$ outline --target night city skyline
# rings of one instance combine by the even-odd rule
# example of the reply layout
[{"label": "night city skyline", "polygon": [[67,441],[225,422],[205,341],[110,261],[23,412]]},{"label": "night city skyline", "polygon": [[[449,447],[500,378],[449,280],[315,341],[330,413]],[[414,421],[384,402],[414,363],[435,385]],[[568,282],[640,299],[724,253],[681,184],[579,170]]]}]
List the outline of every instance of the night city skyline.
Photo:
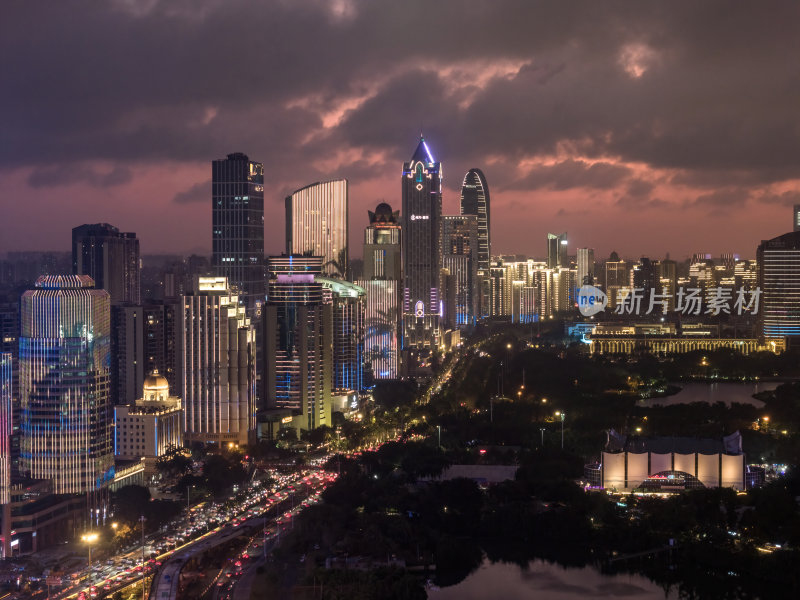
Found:
[{"label": "night city skyline", "polygon": [[[482,168],[492,190],[494,254],[543,255],[548,231],[568,231],[571,248],[594,247],[598,259],[610,255],[686,258],[696,251],[752,257],[759,242],[788,231],[791,205],[798,201],[797,81],[785,59],[799,45],[789,24],[796,21],[798,6],[777,2],[768,13],[748,4],[710,3],[694,6],[573,3],[563,6],[485,3],[387,6],[346,1],[258,4],[160,2],[50,5],[42,15],[23,2],[8,6],[2,34],[2,70],[9,92],[0,99],[0,110],[8,117],[0,157],[0,182],[6,199],[0,250],[68,250],[70,228],[86,222],[107,222],[140,236],[143,254],[209,252],[210,161],[241,151],[265,165],[265,254],[282,251],[282,205],[286,194],[316,181],[347,177],[350,184],[350,245],[356,250],[369,210],[382,200],[399,207],[398,178],[421,130],[444,169],[443,214],[457,214],[461,180],[469,168]],[[239,33],[233,40],[220,25],[236,22]],[[296,44],[290,40],[309,35],[316,44]]]},{"label": "night city skyline", "polygon": [[800,461],[800,5],[799,1],[462,0],[6,0],[0,26],[0,600],[432,600],[497,598],[683,600],[800,598]]}]

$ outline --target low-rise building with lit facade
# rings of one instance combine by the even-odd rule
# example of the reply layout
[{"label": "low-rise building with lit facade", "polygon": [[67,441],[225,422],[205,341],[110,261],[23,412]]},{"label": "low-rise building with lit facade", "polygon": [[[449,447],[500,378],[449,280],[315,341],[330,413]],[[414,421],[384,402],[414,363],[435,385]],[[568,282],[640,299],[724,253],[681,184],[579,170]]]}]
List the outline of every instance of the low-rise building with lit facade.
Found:
[{"label": "low-rise building with lit facade", "polygon": [[599,464],[601,487],[609,491],[650,493],[677,492],[691,489],[728,487],[740,491],[745,489],[746,461],[742,451],[741,436],[738,431],[719,440],[676,437],[657,437],[651,438],[621,435],[611,430]]},{"label": "low-rise building with lit facade", "polygon": [[155,473],[157,459],[168,452],[171,448],[179,448],[183,446],[183,412],[181,399],[171,395],[167,379],[156,370],[145,378],[142,395],[133,405],[119,405],[115,407],[115,453],[118,458],[127,459],[145,458],[146,471],[148,475]]}]

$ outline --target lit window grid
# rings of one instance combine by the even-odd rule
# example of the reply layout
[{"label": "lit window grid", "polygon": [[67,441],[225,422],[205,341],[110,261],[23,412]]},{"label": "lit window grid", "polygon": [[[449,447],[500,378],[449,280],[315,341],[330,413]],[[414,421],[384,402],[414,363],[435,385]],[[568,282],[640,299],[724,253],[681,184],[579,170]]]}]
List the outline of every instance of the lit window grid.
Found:
[{"label": "lit window grid", "polygon": [[[336,276],[346,275],[348,256],[348,182],[345,178],[312,184],[297,191],[287,198],[287,230],[289,234],[287,251],[291,254],[300,254],[309,253],[323,258],[322,271],[325,275]],[[341,274],[334,264],[342,262],[341,266],[346,272]]]},{"label": "lit window grid", "polygon": [[33,478],[53,480],[54,493],[79,493],[98,489],[113,479],[112,421],[109,393],[110,348],[109,341],[109,296],[106,291],[89,288],[93,283],[89,277],[40,277],[36,289],[24,292],[21,303],[20,388],[21,424],[20,469]]}]

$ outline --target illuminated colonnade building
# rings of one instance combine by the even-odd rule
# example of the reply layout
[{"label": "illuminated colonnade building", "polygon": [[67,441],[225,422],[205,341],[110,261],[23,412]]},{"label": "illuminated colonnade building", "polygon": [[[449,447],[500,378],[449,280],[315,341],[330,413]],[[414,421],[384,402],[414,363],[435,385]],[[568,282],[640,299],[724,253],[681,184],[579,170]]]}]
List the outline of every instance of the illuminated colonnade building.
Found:
[{"label": "illuminated colonnade building", "polygon": [[323,182],[318,182],[299,189],[286,198],[286,254],[291,255],[322,256],[322,273],[329,276],[346,279],[348,275],[348,237],[349,233],[348,220],[348,182],[345,178]]},{"label": "illuminated colonnade building", "polygon": [[32,479],[50,479],[55,494],[88,493],[89,508],[98,508],[101,496],[95,493],[113,480],[114,472],[112,408],[110,402],[110,298],[107,291],[95,288],[93,279],[87,275],[57,276],[40,276],[33,290],[26,291],[21,298],[20,371],[21,437],[20,471]]},{"label": "illuminated colonnade building", "polygon": [[231,290],[225,277],[197,277],[194,293],[183,296],[183,306],[180,312],[178,330],[182,335],[180,366],[182,377],[177,378],[183,382],[182,396],[184,402],[185,440],[190,442],[247,444],[249,432],[255,429],[255,332],[244,308],[239,304],[237,295]]}]

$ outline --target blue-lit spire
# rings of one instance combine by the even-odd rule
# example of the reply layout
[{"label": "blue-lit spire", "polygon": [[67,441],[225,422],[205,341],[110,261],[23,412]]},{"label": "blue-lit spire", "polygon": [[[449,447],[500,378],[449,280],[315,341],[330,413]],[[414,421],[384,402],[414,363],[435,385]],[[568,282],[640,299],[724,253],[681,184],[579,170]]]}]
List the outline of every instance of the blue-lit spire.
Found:
[{"label": "blue-lit spire", "polygon": [[423,136],[420,134],[420,140],[418,145],[412,157],[412,162],[420,161],[426,163],[433,163],[435,162]]}]

